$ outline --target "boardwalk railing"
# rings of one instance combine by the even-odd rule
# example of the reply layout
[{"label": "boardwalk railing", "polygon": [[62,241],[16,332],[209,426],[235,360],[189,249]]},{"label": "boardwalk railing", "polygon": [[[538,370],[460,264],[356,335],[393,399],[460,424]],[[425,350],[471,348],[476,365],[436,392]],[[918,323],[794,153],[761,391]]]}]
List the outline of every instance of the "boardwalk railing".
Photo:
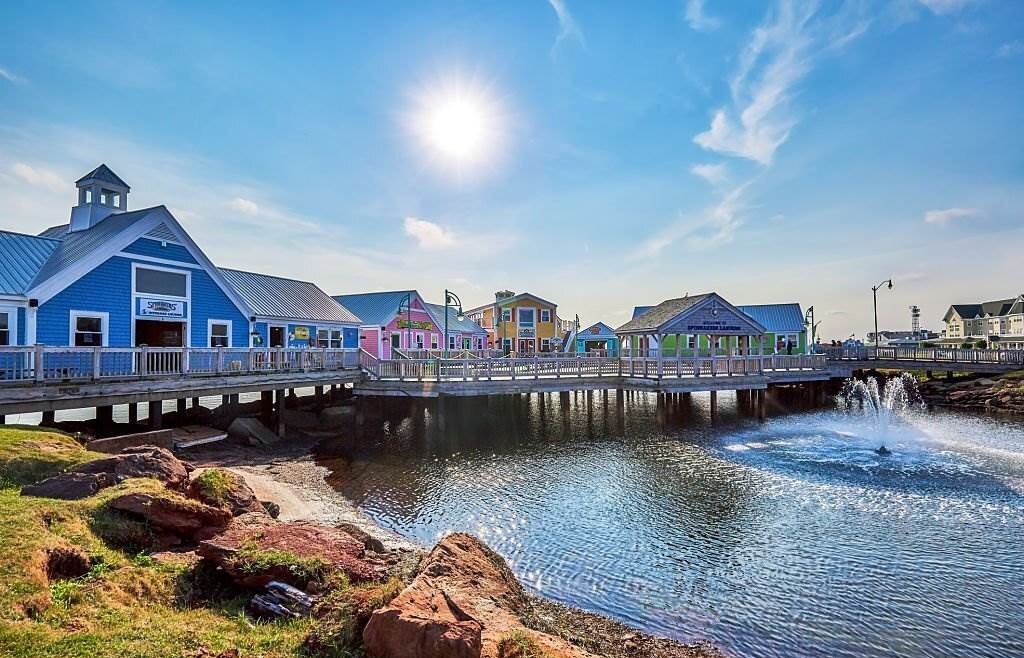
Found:
[{"label": "boardwalk railing", "polygon": [[912,361],[922,363],[931,362],[947,364],[952,363],[975,364],[994,364],[1024,367],[1024,350],[974,349],[957,348],[871,347],[824,347],[821,352],[831,361]]},{"label": "boardwalk railing", "polygon": [[663,359],[644,357],[622,357],[576,356],[572,358],[547,358],[540,355],[518,358],[480,359],[405,359],[379,360],[363,351],[360,358],[363,369],[374,379],[397,381],[463,381],[598,377],[662,378],[697,377],[721,377],[759,375],[769,372],[792,371],[823,371],[827,369],[825,355],[724,356]]},{"label": "boardwalk railing", "polygon": [[64,382],[163,377],[178,377],[343,370],[359,368],[359,354],[357,349],[291,349],[223,348],[130,348],[52,347],[37,346],[33,347],[0,347],[0,383],[19,382]]}]

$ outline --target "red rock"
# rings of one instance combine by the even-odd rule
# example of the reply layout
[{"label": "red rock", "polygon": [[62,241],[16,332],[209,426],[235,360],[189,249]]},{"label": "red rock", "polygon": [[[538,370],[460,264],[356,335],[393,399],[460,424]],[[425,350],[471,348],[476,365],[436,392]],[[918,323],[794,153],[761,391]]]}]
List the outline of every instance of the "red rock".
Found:
[{"label": "red rock", "polygon": [[222,492],[218,498],[214,498],[202,485],[201,478],[193,479],[189,485],[188,495],[209,505],[226,509],[234,516],[249,512],[267,512],[266,508],[258,501],[254,493],[241,476],[226,470],[218,469],[223,475],[227,483],[226,491]]},{"label": "red rock", "polygon": [[344,573],[352,583],[366,582],[381,579],[385,567],[378,559],[368,557],[362,543],[342,530],[304,521],[280,522],[274,520],[264,513],[246,513],[235,518],[225,530],[200,543],[197,554],[218,564],[241,585],[254,588],[263,587],[273,579],[302,588],[309,584],[285,565],[277,565],[253,571],[251,565],[244,569],[236,561],[239,552],[248,547],[263,552],[287,553],[300,559],[318,559],[331,568]]},{"label": "red rock", "polygon": [[220,508],[214,507],[168,492],[167,496],[147,493],[128,493],[112,499],[107,503],[110,508],[141,517],[157,528],[168,531],[178,536],[196,539],[206,538],[225,528],[232,518],[230,512]]},{"label": "red rock", "polygon": [[52,498],[66,500],[76,500],[92,496],[101,489],[114,484],[113,478],[106,473],[63,473],[34,484],[23,486],[20,495]]},{"label": "red rock", "polygon": [[518,616],[529,606],[524,591],[502,558],[477,539],[469,535],[459,533],[443,538],[423,561],[421,571],[410,585],[386,606],[374,612],[363,633],[364,646],[368,654],[377,658],[428,658],[471,657],[498,658],[500,642],[513,633],[522,633],[553,658],[594,658],[592,654],[570,644],[565,640],[526,628]]},{"label": "red rock", "polygon": [[154,446],[141,446],[133,448],[127,448],[117,455],[88,462],[68,469],[73,473],[93,474],[106,473],[119,482],[128,478],[147,477],[157,479],[165,483],[168,488],[184,491],[189,481],[189,466],[177,458],[167,449]]}]

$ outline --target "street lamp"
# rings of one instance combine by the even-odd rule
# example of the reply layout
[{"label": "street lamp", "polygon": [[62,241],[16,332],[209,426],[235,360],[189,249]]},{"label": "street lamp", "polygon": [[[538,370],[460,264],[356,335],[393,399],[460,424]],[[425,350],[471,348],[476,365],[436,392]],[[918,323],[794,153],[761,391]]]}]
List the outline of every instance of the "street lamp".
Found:
[{"label": "street lamp", "polygon": [[810,334],[809,341],[806,346],[805,352],[809,354],[812,353],[815,343],[816,329],[820,322],[815,323],[814,318],[814,308],[812,304],[805,313],[804,319],[805,325],[810,326]]},{"label": "street lamp", "polygon": [[411,350],[411,328],[412,324],[411,317],[411,292],[407,292],[400,301],[398,309],[399,315],[400,315],[404,306],[407,315],[406,322],[406,348]]},{"label": "street lamp", "polygon": [[874,339],[877,358],[877,350],[879,346],[878,319],[877,308],[877,291],[885,286],[889,289],[893,289],[893,283],[891,278],[881,282],[875,286],[872,287],[873,296],[874,318]]},{"label": "street lamp", "polygon": [[464,320],[464,314],[461,299],[454,293],[445,288],[444,321],[445,319],[444,330],[444,339],[445,343],[444,352],[444,358],[448,359],[449,353],[448,320],[448,306],[457,304],[458,308],[458,313],[457,318],[460,322]]}]

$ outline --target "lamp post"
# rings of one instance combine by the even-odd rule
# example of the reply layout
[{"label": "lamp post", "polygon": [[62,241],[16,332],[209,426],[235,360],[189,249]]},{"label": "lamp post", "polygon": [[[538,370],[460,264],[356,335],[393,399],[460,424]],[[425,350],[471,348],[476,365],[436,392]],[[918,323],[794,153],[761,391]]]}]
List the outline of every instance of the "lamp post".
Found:
[{"label": "lamp post", "polygon": [[444,321],[445,319],[444,330],[444,339],[445,343],[444,352],[444,358],[447,359],[449,354],[448,319],[448,306],[457,304],[458,310],[457,318],[460,322],[465,319],[461,299],[454,293],[445,288]]},{"label": "lamp post", "polygon": [[400,300],[399,309],[399,313],[400,315],[404,305],[406,312],[406,348],[410,350],[411,346],[411,292],[409,292]]},{"label": "lamp post", "polygon": [[805,313],[804,321],[806,325],[810,327],[809,339],[805,351],[808,355],[812,353],[815,343],[816,327],[821,323],[815,323],[814,316],[814,308],[812,304]]},{"label": "lamp post", "polygon": [[573,346],[573,353],[579,354],[578,346],[579,336],[580,320],[578,314],[574,314],[574,325],[573,342],[575,343]]},{"label": "lamp post", "polygon": [[893,289],[893,283],[891,278],[881,282],[875,286],[872,287],[873,297],[874,321],[874,340],[876,351],[876,359],[878,355],[877,351],[879,344],[878,322],[877,305],[877,291],[885,286],[889,289]]}]

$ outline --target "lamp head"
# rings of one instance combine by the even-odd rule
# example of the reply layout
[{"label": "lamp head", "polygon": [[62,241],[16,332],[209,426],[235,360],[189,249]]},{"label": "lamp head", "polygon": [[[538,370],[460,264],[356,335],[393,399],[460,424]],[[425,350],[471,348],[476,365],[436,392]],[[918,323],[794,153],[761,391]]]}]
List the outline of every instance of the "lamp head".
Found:
[{"label": "lamp head", "polygon": [[457,315],[457,318],[460,322],[465,320],[465,316],[461,308],[460,309]]},{"label": "lamp head", "polygon": [[891,289],[893,288],[893,283],[891,279],[888,282],[888,288]]}]

